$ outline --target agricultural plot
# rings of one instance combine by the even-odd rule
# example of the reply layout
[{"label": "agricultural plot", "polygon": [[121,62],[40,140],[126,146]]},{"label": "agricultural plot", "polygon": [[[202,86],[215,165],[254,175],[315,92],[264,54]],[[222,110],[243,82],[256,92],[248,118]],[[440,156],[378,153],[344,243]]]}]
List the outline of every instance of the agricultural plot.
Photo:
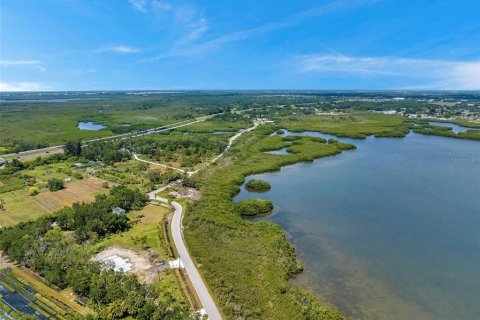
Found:
[{"label": "agricultural plot", "polygon": [[34,197],[33,200],[41,207],[50,212],[58,210],[66,206],[68,206],[76,202],[90,202],[95,199],[95,195],[99,193],[103,190],[102,185],[103,181],[96,178],[87,178],[89,179],[81,180],[67,184],[65,189],[54,192],[43,192]]},{"label": "agricultural plot", "polygon": [[[0,309],[4,312],[3,316],[9,318],[14,319],[15,313],[19,312],[35,316],[39,319],[43,320],[54,319],[67,319],[68,316],[78,314],[71,307],[57,297],[35,290],[30,283],[21,278],[18,278],[11,268],[0,270]],[[0,318],[3,317],[0,313]]]},{"label": "agricultural plot", "polygon": [[29,195],[29,191],[25,189],[3,193],[1,196],[5,203],[5,211],[1,212],[0,217],[0,226],[8,226],[13,225],[19,222],[37,218],[46,213],[53,212],[66,206],[68,206],[76,202],[90,202],[94,200],[95,195],[106,191],[102,186],[103,180],[96,178],[88,178],[81,180],[67,183],[64,189],[55,192],[45,191],[33,196]]}]

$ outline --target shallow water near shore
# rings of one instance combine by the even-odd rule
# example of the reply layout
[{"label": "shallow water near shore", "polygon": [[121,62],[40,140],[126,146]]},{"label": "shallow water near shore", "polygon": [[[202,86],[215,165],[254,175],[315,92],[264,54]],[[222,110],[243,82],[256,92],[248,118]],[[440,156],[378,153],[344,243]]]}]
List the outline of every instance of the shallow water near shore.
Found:
[{"label": "shallow water near shore", "polygon": [[453,123],[447,122],[430,121],[428,122],[430,125],[437,126],[446,127],[451,128],[452,132],[457,133],[461,132],[465,132],[468,130],[477,130],[479,129],[461,126]]},{"label": "shallow water near shore", "polygon": [[[280,224],[288,232],[289,240],[296,246],[298,255],[305,265],[305,271],[291,281],[315,292],[322,300],[334,306],[351,319],[480,319],[480,267],[480,155],[480,142],[423,135],[411,133],[405,138],[369,138],[365,140],[339,139],[357,145],[357,149],[334,156],[285,167],[281,171],[247,177],[264,179],[272,184],[271,191],[261,194],[250,193],[244,189],[234,200],[256,197],[272,200],[275,206],[273,214],[263,219]],[[301,133],[305,135],[326,136],[318,133]]]}]

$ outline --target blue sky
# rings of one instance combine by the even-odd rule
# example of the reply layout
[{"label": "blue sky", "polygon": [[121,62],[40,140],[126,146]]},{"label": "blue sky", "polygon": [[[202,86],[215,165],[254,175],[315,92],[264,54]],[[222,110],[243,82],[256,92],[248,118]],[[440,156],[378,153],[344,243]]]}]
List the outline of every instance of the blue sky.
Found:
[{"label": "blue sky", "polygon": [[1,2],[0,90],[62,90],[177,89],[480,89],[480,0],[447,1],[376,0],[298,1],[268,0],[216,1],[136,0],[6,0]]}]

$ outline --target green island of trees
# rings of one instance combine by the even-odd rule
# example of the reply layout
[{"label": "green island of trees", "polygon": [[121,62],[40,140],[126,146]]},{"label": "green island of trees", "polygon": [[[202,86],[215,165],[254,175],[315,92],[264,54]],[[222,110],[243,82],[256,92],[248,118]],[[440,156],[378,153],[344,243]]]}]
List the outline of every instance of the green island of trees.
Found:
[{"label": "green island of trees", "polygon": [[246,216],[253,216],[261,214],[270,213],[273,209],[273,204],[270,200],[256,199],[247,199],[242,201],[241,201],[236,204],[236,208],[239,214]]},{"label": "green island of trees", "polygon": [[259,179],[251,179],[245,185],[248,191],[255,192],[263,192],[267,191],[271,189],[271,185],[267,181]]}]

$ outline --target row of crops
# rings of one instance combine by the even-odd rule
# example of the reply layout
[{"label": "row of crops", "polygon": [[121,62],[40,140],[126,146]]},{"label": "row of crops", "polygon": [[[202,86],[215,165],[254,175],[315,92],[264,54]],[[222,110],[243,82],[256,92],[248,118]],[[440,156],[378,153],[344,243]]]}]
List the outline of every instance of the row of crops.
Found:
[{"label": "row of crops", "polygon": [[0,312],[0,319],[12,319],[15,312],[20,312],[31,315],[35,315],[39,319],[44,320],[55,319],[64,320],[67,316],[73,312],[65,303],[52,296],[42,294],[38,292],[22,279],[15,276],[14,272],[9,267],[0,271]]}]

